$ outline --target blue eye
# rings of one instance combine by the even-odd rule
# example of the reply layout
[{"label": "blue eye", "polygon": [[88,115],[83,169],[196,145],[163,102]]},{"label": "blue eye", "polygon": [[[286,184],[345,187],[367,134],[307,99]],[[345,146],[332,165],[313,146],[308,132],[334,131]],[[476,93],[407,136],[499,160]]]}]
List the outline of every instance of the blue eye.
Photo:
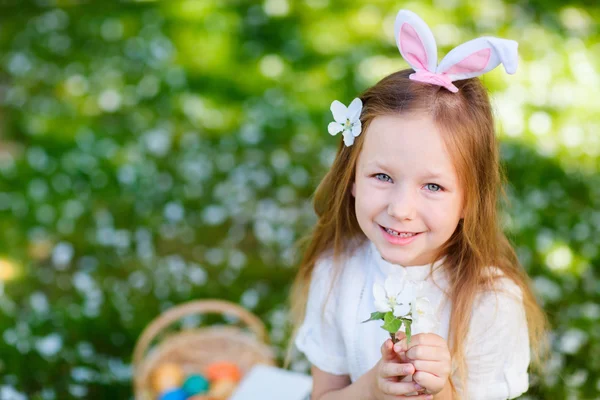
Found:
[{"label": "blue eye", "polygon": [[436,184],[432,183],[429,183],[425,185],[428,189],[429,190],[433,192],[437,192],[442,190],[443,188],[440,186]]},{"label": "blue eye", "polygon": [[[374,175],[376,179],[381,180],[379,181],[387,182],[391,181],[391,179],[388,174],[383,173],[379,173]],[[388,179],[381,179],[378,177],[385,177]]]}]

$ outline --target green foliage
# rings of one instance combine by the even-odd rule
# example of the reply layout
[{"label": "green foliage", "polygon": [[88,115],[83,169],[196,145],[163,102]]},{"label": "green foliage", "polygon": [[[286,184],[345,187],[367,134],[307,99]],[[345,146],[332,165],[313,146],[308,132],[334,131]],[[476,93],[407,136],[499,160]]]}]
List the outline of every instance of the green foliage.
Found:
[{"label": "green foliage", "polygon": [[[299,256],[292,245],[315,224],[310,195],[330,163],[341,138],[328,135],[329,105],[335,98],[345,103],[387,74],[406,66],[395,47],[390,24],[400,4],[393,1],[177,1],[120,3],[47,1],[31,5],[2,3],[0,35],[0,395],[8,398],[55,399],[131,398],[131,352],[141,331],[165,309],[191,299],[222,298],[242,304],[265,321],[280,357],[289,337],[287,297]],[[503,163],[509,182],[502,219],[552,323],[552,358],[543,371],[532,373],[527,399],[597,398],[600,394],[600,363],[591,355],[600,353],[600,253],[600,145],[597,132],[600,98],[589,91],[599,80],[600,62],[597,2],[502,2],[430,1],[401,4],[420,13],[433,26],[442,57],[454,46],[478,35],[494,35],[518,39],[521,58],[518,74],[509,77],[499,68],[485,76],[498,118]],[[189,318],[182,326],[214,321],[207,318]]]},{"label": "green foliage", "polygon": [[372,312],[370,318],[361,322],[363,323],[375,320],[384,320],[386,315],[391,313],[376,312]]},{"label": "green foliage", "polygon": [[407,318],[401,320],[404,325],[405,327],[405,332],[407,340],[407,345],[409,345],[411,340],[412,334],[411,328],[412,326],[412,320]]},{"label": "green foliage", "polygon": [[400,328],[402,324],[402,321],[394,316],[392,312],[386,312],[383,319],[384,323],[382,326],[382,328],[390,333],[395,334]]}]

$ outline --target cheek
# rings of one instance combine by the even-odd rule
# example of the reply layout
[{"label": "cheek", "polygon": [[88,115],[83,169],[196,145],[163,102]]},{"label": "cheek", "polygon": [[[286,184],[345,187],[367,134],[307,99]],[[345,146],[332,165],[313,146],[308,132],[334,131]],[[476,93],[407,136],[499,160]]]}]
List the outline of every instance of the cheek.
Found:
[{"label": "cheek", "polygon": [[385,197],[383,193],[372,187],[367,185],[363,185],[359,182],[353,189],[353,195],[355,196],[355,200],[357,212],[361,212],[363,214],[377,214],[381,208],[385,206]]},{"label": "cheek", "polygon": [[454,202],[440,201],[432,201],[428,202],[424,202],[421,214],[430,226],[436,226],[442,228],[447,227],[450,229],[456,226],[460,217],[460,211]]},{"label": "cheek", "polygon": [[437,225],[444,219],[445,214],[443,206],[440,206],[440,204],[435,203],[433,204],[429,204],[425,207],[422,206],[420,215],[430,224]]}]

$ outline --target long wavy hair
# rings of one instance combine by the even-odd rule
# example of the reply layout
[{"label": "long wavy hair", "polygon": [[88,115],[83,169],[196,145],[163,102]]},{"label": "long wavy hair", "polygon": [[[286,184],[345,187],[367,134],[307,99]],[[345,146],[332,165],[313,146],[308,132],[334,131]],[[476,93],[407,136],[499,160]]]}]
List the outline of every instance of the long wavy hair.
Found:
[{"label": "long wavy hair", "polygon": [[336,260],[349,251],[357,236],[366,238],[357,221],[351,187],[355,177],[357,161],[371,122],[380,115],[424,112],[431,116],[442,134],[464,192],[464,217],[449,240],[439,249],[438,257],[447,256],[443,266],[449,278],[448,297],[452,305],[448,344],[456,371],[451,380],[453,392],[456,396],[456,373],[464,389],[467,373],[463,344],[467,334],[475,298],[481,291],[494,290],[493,279],[484,274],[485,266],[495,266],[521,288],[528,326],[530,344],[532,351],[532,366],[539,369],[547,356],[547,319],[532,290],[530,279],[520,264],[512,246],[500,227],[498,219],[499,195],[506,198],[503,186],[505,179],[500,165],[498,144],[495,134],[493,115],[487,91],[478,78],[457,81],[458,94],[437,86],[410,81],[409,76],[413,71],[409,69],[393,73],[365,91],[360,97],[363,103],[361,118],[363,133],[356,138],[354,145],[347,147],[341,141],[333,165],[319,184],[314,195],[313,204],[318,220],[313,230],[297,243],[303,254],[291,294],[291,310],[294,334],[304,318],[309,285],[316,260],[326,252],[332,252]]}]

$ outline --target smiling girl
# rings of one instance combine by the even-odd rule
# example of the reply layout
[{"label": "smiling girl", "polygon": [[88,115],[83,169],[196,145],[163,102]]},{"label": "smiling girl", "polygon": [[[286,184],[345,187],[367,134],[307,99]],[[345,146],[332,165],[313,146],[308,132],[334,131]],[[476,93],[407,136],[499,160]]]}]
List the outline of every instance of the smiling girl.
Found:
[{"label": "smiling girl", "polygon": [[[426,24],[411,11],[399,11],[394,32],[400,52],[412,68],[390,74],[365,92],[347,108],[335,100],[331,107],[336,122],[329,125],[330,134],[341,132],[344,137],[332,166],[316,190],[313,204],[319,220],[309,238],[292,293],[292,310],[297,329],[294,344],[312,362],[313,400],[356,399],[505,399],[517,397],[527,390],[531,349],[535,362],[543,355],[546,319],[532,292],[530,282],[498,222],[497,199],[502,183],[492,114],[488,94],[477,77],[502,63],[511,74],[517,66],[516,42],[494,38],[481,38],[461,45],[448,54],[438,66],[435,42]],[[374,287],[383,286],[386,279],[403,279],[395,284],[418,286],[433,307],[438,324],[428,332],[414,332],[409,344],[403,332],[398,332],[396,345],[376,323],[361,324],[375,308]]]}]

